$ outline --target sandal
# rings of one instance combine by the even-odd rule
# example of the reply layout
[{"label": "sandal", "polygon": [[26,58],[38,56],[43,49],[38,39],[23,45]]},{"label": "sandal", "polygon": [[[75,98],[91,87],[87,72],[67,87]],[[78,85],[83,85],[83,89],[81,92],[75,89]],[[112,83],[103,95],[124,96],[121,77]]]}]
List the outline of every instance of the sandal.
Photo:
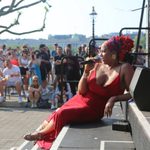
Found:
[{"label": "sandal", "polygon": [[41,133],[36,132],[36,133],[31,134],[31,133],[24,136],[24,139],[30,141],[34,141],[43,139],[42,138],[42,137]]}]

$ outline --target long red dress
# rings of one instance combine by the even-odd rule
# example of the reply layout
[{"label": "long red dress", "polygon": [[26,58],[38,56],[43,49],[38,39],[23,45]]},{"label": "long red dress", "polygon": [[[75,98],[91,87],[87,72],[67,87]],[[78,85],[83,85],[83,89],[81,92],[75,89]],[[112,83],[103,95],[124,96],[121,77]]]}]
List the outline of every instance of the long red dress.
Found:
[{"label": "long red dress", "polygon": [[60,108],[58,111],[55,111],[48,117],[47,121],[53,120],[55,124],[55,130],[52,132],[44,136],[44,140],[38,141],[37,142],[38,146],[41,148],[45,149],[49,149],[64,125],[74,123],[88,122],[100,120],[103,117],[105,105],[108,99],[113,96],[123,94],[124,90],[120,87],[120,76],[118,75],[112,83],[104,87],[96,84],[96,71],[93,71],[88,79],[89,91],[83,96],[79,94],[77,94],[68,101],[62,106]]}]

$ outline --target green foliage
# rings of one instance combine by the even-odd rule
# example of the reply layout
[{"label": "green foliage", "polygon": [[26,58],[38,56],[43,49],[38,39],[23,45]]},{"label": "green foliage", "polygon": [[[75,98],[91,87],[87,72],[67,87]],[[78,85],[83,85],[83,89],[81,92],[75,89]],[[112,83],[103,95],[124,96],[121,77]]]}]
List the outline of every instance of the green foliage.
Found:
[{"label": "green foliage", "polygon": [[[140,38],[140,42],[139,45],[143,45],[142,46],[145,50],[146,46],[146,34],[142,34]],[[137,41],[137,36],[134,37],[135,45],[136,47]]]}]

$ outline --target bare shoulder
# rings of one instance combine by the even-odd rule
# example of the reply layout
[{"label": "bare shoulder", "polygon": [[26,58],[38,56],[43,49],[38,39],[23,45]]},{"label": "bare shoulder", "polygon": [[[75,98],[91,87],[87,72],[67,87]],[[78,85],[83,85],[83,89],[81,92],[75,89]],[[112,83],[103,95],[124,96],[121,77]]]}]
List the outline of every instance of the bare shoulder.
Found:
[{"label": "bare shoulder", "polygon": [[121,74],[122,82],[123,88],[124,86],[127,91],[129,90],[129,86],[132,79],[134,73],[134,69],[133,69],[132,65],[128,64],[130,63],[124,63],[126,64],[122,64],[121,69]]},{"label": "bare shoulder", "polygon": [[125,64],[122,64],[121,68],[122,72],[126,73],[127,72],[132,72],[130,73],[134,72],[133,66],[128,63],[123,63]]}]

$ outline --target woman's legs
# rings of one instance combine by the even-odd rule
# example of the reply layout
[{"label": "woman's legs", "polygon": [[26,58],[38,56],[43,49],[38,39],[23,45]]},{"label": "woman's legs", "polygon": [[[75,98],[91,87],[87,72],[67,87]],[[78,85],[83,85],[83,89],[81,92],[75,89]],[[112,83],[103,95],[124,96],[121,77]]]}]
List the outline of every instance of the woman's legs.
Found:
[{"label": "woman's legs", "polygon": [[47,126],[48,122],[49,121],[44,120],[42,124],[41,123],[40,127],[38,131],[42,130],[43,129]]},{"label": "woman's legs", "polygon": [[29,101],[31,102],[31,106],[33,109],[34,105],[33,107],[34,99],[34,92],[33,91],[29,91]]},{"label": "woman's legs", "polygon": [[29,91],[29,98],[33,99],[34,95],[32,91]]},{"label": "woman's legs", "polygon": [[50,122],[44,121],[41,126],[39,130],[40,131],[33,132],[35,133],[25,135],[24,138],[26,140],[33,141],[38,140],[42,140],[42,137],[48,133],[52,132],[54,129],[54,123],[52,119]]},{"label": "woman's legs", "polygon": [[0,83],[1,87],[0,85],[0,96],[3,96],[4,88],[4,81],[1,80]]},{"label": "woman's legs", "polygon": [[38,101],[40,97],[40,93],[35,91],[34,94],[34,102],[37,103],[37,101]]},{"label": "woman's legs", "polygon": [[30,77],[24,76],[23,81],[25,91],[28,91],[29,82],[29,78]]},{"label": "woman's legs", "polygon": [[19,96],[21,96],[21,82],[19,81],[17,81],[15,85],[16,89],[17,93],[18,91]]},{"label": "woman's legs", "polygon": [[54,129],[54,121],[52,120],[49,122],[45,121],[43,124],[43,128],[38,132],[43,135],[44,135],[53,131]]}]

